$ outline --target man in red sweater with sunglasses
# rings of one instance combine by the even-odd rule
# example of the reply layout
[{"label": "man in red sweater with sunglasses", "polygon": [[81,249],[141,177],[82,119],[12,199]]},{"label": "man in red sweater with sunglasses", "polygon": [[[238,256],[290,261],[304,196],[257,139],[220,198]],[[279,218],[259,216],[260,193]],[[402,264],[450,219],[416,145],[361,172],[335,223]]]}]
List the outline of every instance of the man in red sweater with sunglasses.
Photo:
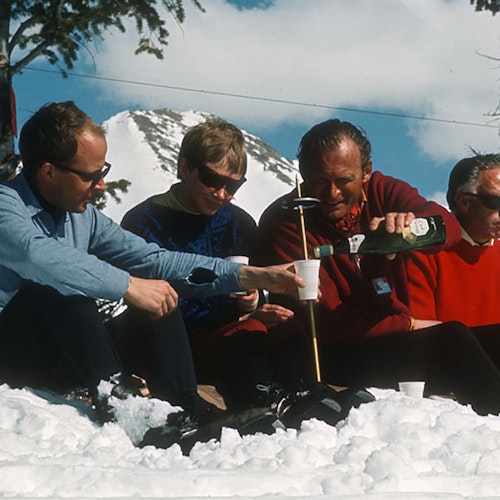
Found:
[{"label": "man in red sweater with sunglasses", "polygon": [[450,249],[431,255],[415,253],[409,259],[408,266],[410,301],[410,308],[413,315],[430,320],[438,320],[443,322],[458,321],[472,328],[478,339],[497,365],[500,366],[500,341],[496,333],[500,333],[500,309],[498,303],[500,296],[500,244],[497,240],[500,236],[500,154],[485,154],[463,159],[456,164],[450,175],[447,196],[448,205],[462,227],[462,239]]}]

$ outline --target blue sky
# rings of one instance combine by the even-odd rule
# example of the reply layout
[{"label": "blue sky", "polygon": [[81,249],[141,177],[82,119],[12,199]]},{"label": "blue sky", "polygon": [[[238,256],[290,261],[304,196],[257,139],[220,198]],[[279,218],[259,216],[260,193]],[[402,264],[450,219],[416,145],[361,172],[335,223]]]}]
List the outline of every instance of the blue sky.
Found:
[{"label": "blue sky", "polygon": [[487,13],[476,13],[466,0],[313,0],[240,1],[204,0],[205,15],[187,6],[187,19],[183,26],[170,25],[171,37],[162,62],[148,56],[133,56],[137,38],[133,27],[124,35],[112,33],[101,43],[87,48],[72,73],[89,76],[63,78],[43,61],[36,61],[20,75],[14,76],[19,126],[45,102],[72,99],[99,123],[125,109],[150,109],[166,107],[182,111],[193,109],[214,113],[259,136],[288,158],[294,158],[300,138],[315,123],[331,117],[345,119],[363,128],[372,142],[375,168],[410,182],[426,196],[445,189],[449,170],[457,160],[469,154],[469,147],[482,151],[499,151],[498,127],[487,114],[494,110],[500,97],[500,64],[479,54],[497,57],[500,52],[500,19]]}]

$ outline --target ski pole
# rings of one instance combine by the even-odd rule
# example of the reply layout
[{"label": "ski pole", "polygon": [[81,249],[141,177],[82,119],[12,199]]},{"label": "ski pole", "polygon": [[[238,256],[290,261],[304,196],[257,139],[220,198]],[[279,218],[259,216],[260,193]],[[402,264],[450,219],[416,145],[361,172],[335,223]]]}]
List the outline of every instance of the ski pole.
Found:
[{"label": "ski pole", "polygon": [[[321,383],[321,375],[316,328],[313,300],[307,300],[309,317],[313,347],[314,359],[316,374],[316,379],[318,383]],[[308,256],[307,241],[306,237],[304,213],[305,204],[301,202],[306,201],[302,197],[300,183],[297,175],[296,177],[296,185],[298,198],[294,201],[298,202],[297,207],[299,211],[300,225],[304,259],[307,260]],[[311,199],[307,199],[307,201],[315,200],[315,204],[311,204],[306,208],[311,208],[320,200]]]}]

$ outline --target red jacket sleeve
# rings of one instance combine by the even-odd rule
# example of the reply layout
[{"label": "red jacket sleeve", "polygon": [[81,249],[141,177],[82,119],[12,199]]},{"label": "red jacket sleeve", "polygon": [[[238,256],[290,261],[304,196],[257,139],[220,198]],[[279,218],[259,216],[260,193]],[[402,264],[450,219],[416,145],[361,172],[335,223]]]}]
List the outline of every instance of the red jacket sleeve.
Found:
[{"label": "red jacket sleeve", "polygon": [[461,240],[461,229],[458,222],[451,212],[441,205],[433,201],[429,201],[420,195],[417,189],[405,182],[390,176],[385,176],[379,172],[374,172],[370,180],[365,187],[366,194],[368,201],[363,214],[362,226],[366,228],[372,217],[380,217],[392,212],[412,212],[418,217],[433,215],[442,215],[446,230],[446,241],[444,245],[430,247],[422,251],[426,253],[434,253],[443,249],[452,247]]}]

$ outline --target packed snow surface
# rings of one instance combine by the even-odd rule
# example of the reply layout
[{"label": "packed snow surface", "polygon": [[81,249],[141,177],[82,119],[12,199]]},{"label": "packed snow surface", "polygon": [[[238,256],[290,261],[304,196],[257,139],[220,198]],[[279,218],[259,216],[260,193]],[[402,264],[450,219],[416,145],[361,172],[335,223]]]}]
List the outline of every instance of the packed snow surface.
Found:
[{"label": "packed snow surface", "polygon": [[469,408],[443,398],[415,399],[394,391],[371,389],[377,400],[352,410],[346,419],[334,427],[314,419],[304,422],[300,430],[279,430],[274,434],[241,436],[234,429],[225,429],[220,442],[198,443],[188,456],[183,456],[177,444],[166,450],[149,447],[141,449],[135,446],[147,429],[164,421],[166,414],[179,410],[164,402],[137,397],[115,402],[117,422],[99,426],[92,418],[92,410],[82,402],[67,402],[59,397],[42,391],[12,389],[3,384],[0,388],[0,497],[79,498],[236,498],[276,499],[285,497],[374,498],[379,499],[404,497],[413,499],[498,498],[500,491],[500,418],[495,416],[480,417]]}]

